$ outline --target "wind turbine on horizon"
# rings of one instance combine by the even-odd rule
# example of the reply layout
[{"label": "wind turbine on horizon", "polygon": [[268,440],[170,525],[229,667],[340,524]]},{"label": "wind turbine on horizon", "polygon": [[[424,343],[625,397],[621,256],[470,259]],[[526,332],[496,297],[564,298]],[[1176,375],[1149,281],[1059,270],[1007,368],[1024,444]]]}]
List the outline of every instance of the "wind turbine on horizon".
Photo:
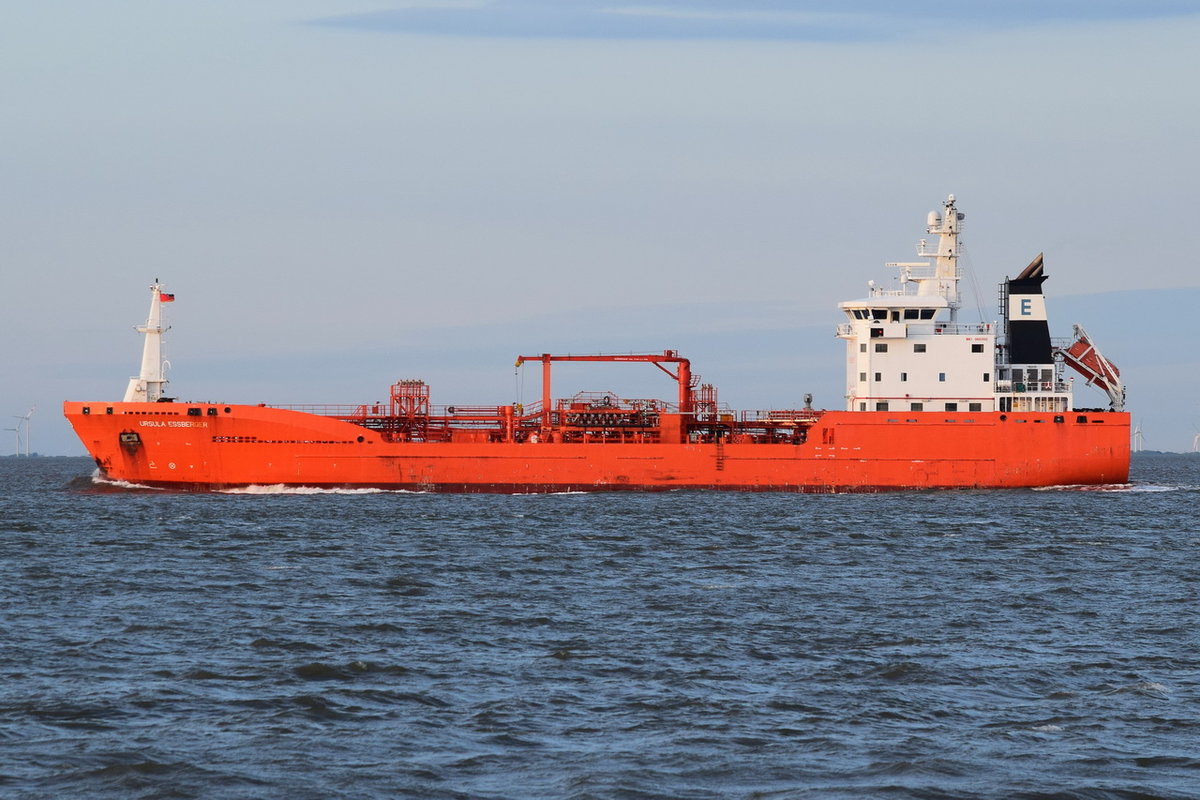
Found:
[{"label": "wind turbine on horizon", "polygon": [[1144,436],[1142,430],[1141,424],[1139,421],[1135,426],[1132,435],[1132,452],[1141,452],[1144,448]]},{"label": "wind turbine on horizon", "polygon": [[15,428],[7,428],[4,430],[12,430],[16,432],[16,450],[14,454],[20,456],[21,427],[23,423],[25,427],[25,452],[24,454],[27,458],[30,454],[30,443],[29,438],[30,420],[36,410],[36,405],[23,415],[13,415],[14,418],[19,420]]}]

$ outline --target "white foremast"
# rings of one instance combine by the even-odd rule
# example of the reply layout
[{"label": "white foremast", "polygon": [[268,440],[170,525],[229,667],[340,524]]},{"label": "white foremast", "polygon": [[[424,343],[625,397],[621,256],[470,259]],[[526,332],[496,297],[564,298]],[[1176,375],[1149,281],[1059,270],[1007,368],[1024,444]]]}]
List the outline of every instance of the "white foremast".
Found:
[{"label": "white foremast", "polygon": [[[163,390],[167,380],[165,376],[166,365],[162,357],[162,335],[169,327],[164,327],[162,321],[163,285],[157,280],[150,286],[151,302],[148,318],[144,326],[136,326],[136,330],[144,335],[144,346],[140,372],[138,376],[130,379],[124,398],[124,402],[158,402],[163,396]],[[166,297],[173,299],[172,295]]]}]

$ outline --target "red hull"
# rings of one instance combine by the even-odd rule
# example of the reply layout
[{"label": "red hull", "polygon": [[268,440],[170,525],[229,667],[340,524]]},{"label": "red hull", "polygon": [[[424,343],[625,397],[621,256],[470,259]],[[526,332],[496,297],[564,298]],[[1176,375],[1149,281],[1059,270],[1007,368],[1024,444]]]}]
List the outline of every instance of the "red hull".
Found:
[{"label": "red hull", "polygon": [[803,442],[632,442],[391,441],[379,432],[336,418],[276,408],[176,403],[66,403],[63,411],[96,463],[111,480],[190,490],[210,490],[255,485],[380,488],[452,492],[532,492],[689,489],[808,492],[864,492],[936,488],[1002,488],[1123,483],[1128,480],[1130,423],[1128,413],[1100,412],[1039,413],[821,412]]}]

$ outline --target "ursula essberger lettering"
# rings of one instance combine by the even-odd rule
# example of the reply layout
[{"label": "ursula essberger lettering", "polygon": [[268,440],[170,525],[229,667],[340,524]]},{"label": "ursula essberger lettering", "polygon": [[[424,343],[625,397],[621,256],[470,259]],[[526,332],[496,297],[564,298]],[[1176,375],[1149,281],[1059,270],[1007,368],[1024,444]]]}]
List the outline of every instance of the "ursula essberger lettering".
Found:
[{"label": "ursula essberger lettering", "polygon": [[182,421],[171,420],[167,421],[157,420],[143,420],[138,424],[142,427],[161,427],[184,428],[208,428],[207,421]]}]

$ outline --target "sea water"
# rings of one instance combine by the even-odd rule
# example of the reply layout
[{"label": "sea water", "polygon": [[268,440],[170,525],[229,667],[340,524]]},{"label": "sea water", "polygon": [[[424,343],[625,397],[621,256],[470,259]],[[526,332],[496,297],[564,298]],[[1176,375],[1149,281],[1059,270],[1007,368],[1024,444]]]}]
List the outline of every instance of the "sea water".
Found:
[{"label": "sea water", "polygon": [[96,483],[88,459],[0,459],[0,797],[154,798],[1182,798],[1200,795],[1200,457],[1138,455],[1130,485],[1029,491],[963,491],[821,496],[687,492],[507,496],[260,490],[218,494],[183,494]]}]

